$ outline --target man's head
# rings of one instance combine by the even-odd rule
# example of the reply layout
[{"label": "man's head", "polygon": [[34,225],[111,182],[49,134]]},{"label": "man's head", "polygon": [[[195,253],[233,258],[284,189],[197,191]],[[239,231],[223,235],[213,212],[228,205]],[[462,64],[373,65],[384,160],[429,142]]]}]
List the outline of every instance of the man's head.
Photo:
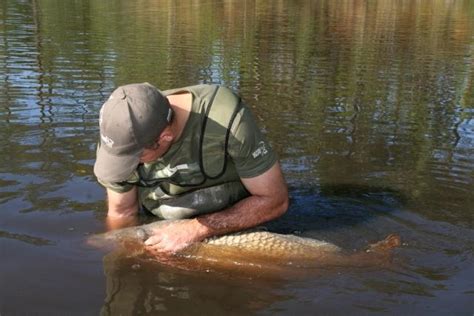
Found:
[{"label": "man's head", "polygon": [[171,121],[172,113],[168,100],[153,86],[147,83],[133,84],[118,87],[111,95],[101,108],[99,121],[100,129],[100,143],[94,168],[94,174],[103,181],[113,182],[125,181],[137,166],[143,151],[147,147],[152,147],[163,131]]}]

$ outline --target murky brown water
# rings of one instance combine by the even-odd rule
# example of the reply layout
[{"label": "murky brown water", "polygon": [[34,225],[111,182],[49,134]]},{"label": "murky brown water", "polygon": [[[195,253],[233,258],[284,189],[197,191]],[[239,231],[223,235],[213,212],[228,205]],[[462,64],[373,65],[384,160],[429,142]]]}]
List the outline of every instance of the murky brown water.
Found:
[{"label": "murky brown water", "polygon": [[[67,315],[189,314],[440,314],[473,315],[474,302],[474,3],[468,0],[450,1],[344,1],[215,1],[123,1],[1,0],[0,9],[0,315]],[[272,230],[325,239],[352,250],[397,231],[406,243],[395,254],[395,266],[390,269],[332,269],[308,272],[307,278],[266,278],[259,275],[239,276],[222,272],[188,272],[151,263],[138,265],[133,259],[104,254],[83,244],[85,235],[103,230],[104,193],[92,174],[99,107],[116,85],[147,80],[163,89],[205,82],[225,84],[240,92],[254,110],[280,156],[293,202],[287,215],[269,226]]]}]

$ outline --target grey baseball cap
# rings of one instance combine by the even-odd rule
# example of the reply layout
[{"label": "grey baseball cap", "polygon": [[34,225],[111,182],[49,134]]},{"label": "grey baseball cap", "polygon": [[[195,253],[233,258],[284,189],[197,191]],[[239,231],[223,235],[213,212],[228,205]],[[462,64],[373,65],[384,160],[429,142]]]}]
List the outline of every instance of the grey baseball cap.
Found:
[{"label": "grey baseball cap", "polygon": [[125,181],[139,165],[139,158],[144,148],[152,145],[171,120],[172,112],[167,98],[161,94],[159,90],[150,84],[146,83],[131,84],[118,87],[103,105],[100,111],[99,123],[100,127],[100,144],[98,145],[96,161],[94,167],[94,173],[99,179],[109,182],[118,182]]}]

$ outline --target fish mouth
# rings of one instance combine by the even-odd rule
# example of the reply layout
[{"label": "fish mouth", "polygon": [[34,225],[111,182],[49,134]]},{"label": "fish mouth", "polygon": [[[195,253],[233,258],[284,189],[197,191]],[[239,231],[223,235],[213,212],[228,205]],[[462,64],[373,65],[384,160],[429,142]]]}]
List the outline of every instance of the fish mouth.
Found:
[{"label": "fish mouth", "polygon": [[95,248],[107,248],[112,246],[113,245],[113,241],[101,234],[102,235],[92,235],[87,237],[85,241],[85,245]]},{"label": "fish mouth", "polygon": [[150,236],[149,232],[144,228],[135,228],[124,234],[119,231],[115,232],[113,231],[90,236],[86,240],[86,244],[95,248],[109,248],[116,245],[132,243],[133,244],[141,244],[145,242]]}]

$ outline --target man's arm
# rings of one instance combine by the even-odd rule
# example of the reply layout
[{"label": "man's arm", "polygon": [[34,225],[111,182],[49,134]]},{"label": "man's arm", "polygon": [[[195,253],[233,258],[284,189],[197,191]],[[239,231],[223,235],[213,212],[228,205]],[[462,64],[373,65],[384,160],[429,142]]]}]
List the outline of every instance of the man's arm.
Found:
[{"label": "man's arm", "polygon": [[150,250],[158,252],[176,252],[194,242],[200,241],[208,237],[214,236],[241,230],[252,227],[276,218],[285,213],[288,207],[288,191],[279,164],[277,163],[262,175],[252,178],[241,179],[243,183],[251,195],[225,210],[219,212],[203,215],[193,219],[179,221],[158,230],[145,243]]},{"label": "man's arm", "polygon": [[115,229],[130,226],[137,224],[138,202],[137,188],[133,187],[131,190],[123,193],[118,193],[111,190],[107,188],[108,206],[108,210],[106,222],[108,229]]},{"label": "man's arm", "polygon": [[284,214],[288,207],[288,192],[279,164],[277,163],[264,174],[253,178],[241,179],[244,185],[251,195],[247,198],[240,201],[227,210],[206,215],[197,218],[206,234],[206,237],[228,233],[252,227],[276,218]]}]

